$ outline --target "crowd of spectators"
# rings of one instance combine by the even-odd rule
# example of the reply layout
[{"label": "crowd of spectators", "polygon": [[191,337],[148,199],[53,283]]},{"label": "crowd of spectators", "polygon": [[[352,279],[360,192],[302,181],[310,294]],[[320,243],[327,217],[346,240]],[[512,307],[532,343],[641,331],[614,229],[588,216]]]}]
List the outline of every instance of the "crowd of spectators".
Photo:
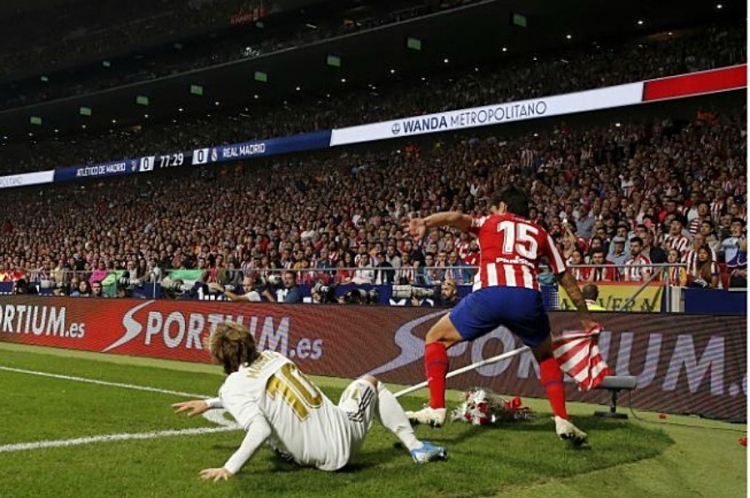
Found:
[{"label": "crowd of spectators", "polygon": [[236,110],[232,113],[217,111],[206,117],[177,119],[172,123],[146,123],[136,128],[116,129],[101,135],[81,135],[35,142],[31,148],[28,141],[4,144],[0,158],[0,171],[6,174],[138,157],[293,134],[480,105],[513,101],[629,82],[737,63],[745,59],[745,45],[737,40],[738,27],[724,29],[708,28],[688,36],[654,42],[650,44],[626,44],[612,49],[596,48],[568,53],[563,57],[537,61],[529,60],[506,64],[501,61],[477,71],[464,69],[459,72],[415,82],[392,82],[381,87],[331,94],[329,98],[302,98],[282,104]]},{"label": "crowd of spectators", "polygon": [[[75,47],[57,54],[57,46],[53,52],[47,46],[43,52],[45,57],[33,58],[39,65],[28,65],[28,51],[5,55],[6,65],[0,55],[0,76],[38,75],[41,71],[45,73],[45,80],[24,81],[23,85],[12,84],[0,89],[0,108],[9,108],[93,92],[238,60],[252,58],[279,51],[423,16],[439,10],[450,10],[479,0],[451,0],[436,4],[419,2],[374,3],[360,13],[348,11],[335,15],[328,13],[313,24],[286,26],[282,25],[271,32],[265,29],[251,30],[230,28],[237,23],[257,22],[271,14],[263,2],[231,2],[198,1],[182,5],[173,11],[157,14],[92,33],[86,32],[74,39]],[[104,60],[118,55],[110,42],[123,43],[127,38],[122,32],[137,34],[139,39],[147,34],[159,35],[162,43],[145,50],[141,46],[136,59],[120,53],[124,58],[104,70],[100,67]],[[168,19],[173,14],[183,15],[185,10],[196,15],[196,22],[207,9],[210,14],[204,28],[208,28],[223,19],[227,27],[216,36],[199,36],[187,26]],[[98,55],[99,59],[77,68],[73,81],[68,73],[59,78],[53,72],[83,55],[84,50]],[[230,10],[239,8],[238,14],[231,16],[226,12],[228,5]],[[164,32],[162,23],[166,20],[171,29]],[[225,10],[216,10],[216,4],[221,4]],[[14,58],[21,66],[12,66]],[[193,37],[179,38],[179,33]],[[107,36],[99,36],[106,31]]]},{"label": "crowd of spectators", "polygon": [[133,0],[126,2],[114,0],[86,0],[75,2],[64,2],[41,11],[25,9],[3,20],[3,45],[0,51],[0,79],[16,79],[20,76],[54,72],[82,61],[112,56],[125,51],[131,51],[220,26],[229,26],[232,16],[261,9],[264,16],[273,9],[272,3],[258,0],[161,0],[157,2],[146,0]]},{"label": "crowd of spectators", "polygon": [[533,207],[530,216],[548,228],[568,262],[602,264],[596,268],[576,268],[579,280],[593,282],[616,280],[643,282],[650,272],[637,264],[685,261],[685,271],[659,272],[658,279],[673,285],[692,285],[711,288],[746,286],[746,130],[743,111],[730,115],[702,112],[689,124],[662,118],[621,126],[540,126],[535,133],[512,137],[464,135],[436,140],[427,148],[414,145],[379,153],[256,161],[181,172],[179,178],[141,175],[100,182],[5,193],[0,213],[0,271],[10,278],[65,279],[65,270],[79,271],[77,278],[95,283],[117,268],[143,279],[160,278],[174,269],[199,269],[205,283],[224,285],[241,276],[267,276],[283,269],[296,270],[299,283],[383,283],[438,285],[446,282],[469,283],[479,250],[472,238],[443,229],[432,230],[424,240],[413,240],[401,229],[405,219],[448,209],[475,214],[485,212],[493,192],[513,182],[528,191]]}]

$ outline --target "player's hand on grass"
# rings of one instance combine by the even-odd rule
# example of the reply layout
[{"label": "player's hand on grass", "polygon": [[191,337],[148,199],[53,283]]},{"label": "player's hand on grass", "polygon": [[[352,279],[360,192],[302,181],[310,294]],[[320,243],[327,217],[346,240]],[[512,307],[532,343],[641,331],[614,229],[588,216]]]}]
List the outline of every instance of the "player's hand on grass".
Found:
[{"label": "player's hand on grass", "polygon": [[417,239],[420,239],[424,237],[426,230],[426,224],[424,218],[414,218],[406,222],[404,227],[410,234]]},{"label": "player's hand on grass", "polygon": [[208,468],[210,469],[205,469],[200,472],[201,479],[206,480],[212,480],[215,482],[222,480],[226,480],[233,476],[231,472],[224,468]]},{"label": "player's hand on grass", "polygon": [[188,412],[188,416],[193,417],[191,416],[199,415],[207,411],[209,407],[206,401],[202,400],[190,400],[192,401],[181,402],[171,405],[175,412],[176,413]]}]

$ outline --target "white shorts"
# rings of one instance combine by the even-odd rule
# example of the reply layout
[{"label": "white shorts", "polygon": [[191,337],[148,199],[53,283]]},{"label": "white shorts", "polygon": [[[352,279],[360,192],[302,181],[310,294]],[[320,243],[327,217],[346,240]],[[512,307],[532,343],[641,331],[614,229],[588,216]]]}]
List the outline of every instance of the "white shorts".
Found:
[{"label": "white shorts", "polygon": [[378,396],[377,389],[369,382],[361,378],[354,381],[345,389],[340,398],[338,407],[345,412],[347,418],[350,431],[350,441],[351,455],[354,455],[361,447],[372,424],[373,418],[376,412],[378,403]]}]

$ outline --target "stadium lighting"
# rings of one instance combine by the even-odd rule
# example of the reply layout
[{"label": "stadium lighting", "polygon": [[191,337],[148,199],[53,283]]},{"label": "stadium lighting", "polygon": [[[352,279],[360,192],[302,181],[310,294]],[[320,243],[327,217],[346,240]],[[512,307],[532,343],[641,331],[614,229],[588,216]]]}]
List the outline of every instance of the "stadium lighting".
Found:
[{"label": "stadium lighting", "polygon": [[621,127],[621,123],[617,122],[616,124],[615,122],[615,127],[619,127],[617,128]]},{"label": "stadium lighting", "polygon": [[149,115],[148,114],[144,114],[144,118],[147,119],[149,118]]},{"label": "stadium lighting", "polygon": [[449,59],[447,58],[445,58],[443,62],[446,64],[450,63],[449,62]]},{"label": "stadium lighting", "polygon": [[570,40],[571,38],[572,40],[572,35],[570,34],[569,33],[566,37],[566,39]]},{"label": "stadium lighting", "polygon": [[298,85],[296,88],[296,91],[300,91],[301,89],[300,85],[299,87]]},{"label": "stadium lighting", "polygon": [[508,48],[507,50],[507,47],[502,47],[502,52],[507,52]]},{"label": "stadium lighting", "polygon": [[537,56],[533,57],[533,61],[537,61],[539,59],[536,57]]},{"label": "stadium lighting", "polygon": [[723,5],[721,4],[717,4],[716,7],[718,9],[722,9],[723,7]]},{"label": "stadium lighting", "polygon": [[84,123],[82,126],[82,129],[86,129],[86,125]]},{"label": "stadium lighting", "polygon": [[59,133],[59,129],[54,129],[54,133],[57,133],[55,134]]},{"label": "stadium lighting", "polygon": [[637,23],[639,25],[643,25],[644,23],[644,21],[642,20],[638,20]]},{"label": "stadium lighting", "polygon": [[395,74],[396,70],[394,69],[390,69],[390,74]]},{"label": "stadium lighting", "polygon": [[115,124],[117,123],[116,119],[112,119],[112,123]]},{"label": "stadium lighting", "polygon": [[179,113],[180,112],[182,112],[185,110],[182,108],[178,108]]},{"label": "stadium lighting", "polygon": [[426,79],[427,78],[423,77],[422,76],[421,81],[426,81]]},{"label": "stadium lighting", "polygon": [[219,106],[220,104],[220,102],[219,101],[215,101],[215,106]]},{"label": "stadium lighting", "polygon": [[259,97],[258,93],[257,95],[256,93],[254,96],[254,99],[258,99]]},{"label": "stadium lighting", "polygon": [[341,78],[341,82],[344,83],[346,83],[346,79],[345,78]]}]

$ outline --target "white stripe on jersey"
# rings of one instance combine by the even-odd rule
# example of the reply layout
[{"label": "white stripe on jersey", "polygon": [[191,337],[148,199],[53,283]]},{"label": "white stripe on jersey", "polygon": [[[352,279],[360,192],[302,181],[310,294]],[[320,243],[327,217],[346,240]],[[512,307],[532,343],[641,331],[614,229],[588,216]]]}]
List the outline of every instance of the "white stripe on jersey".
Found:
[{"label": "white stripe on jersey", "polygon": [[498,286],[498,280],[497,267],[496,263],[489,263],[487,266],[487,274],[488,282],[490,286]]},{"label": "white stripe on jersey", "polygon": [[566,267],[565,263],[556,247],[552,238],[548,233],[547,237],[547,241],[550,248],[550,252],[554,255],[553,256],[554,261],[550,260],[550,264],[553,274],[558,274],[564,272]]},{"label": "white stripe on jersey", "polygon": [[533,276],[530,270],[526,266],[522,266],[522,270],[523,276],[524,287],[529,288],[534,288],[534,283]]},{"label": "white stripe on jersey", "polygon": [[[508,286],[513,287],[517,286],[517,282],[515,273],[515,269],[512,266],[503,264],[505,279],[505,285]],[[492,285],[494,284],[489,284]]]}]

